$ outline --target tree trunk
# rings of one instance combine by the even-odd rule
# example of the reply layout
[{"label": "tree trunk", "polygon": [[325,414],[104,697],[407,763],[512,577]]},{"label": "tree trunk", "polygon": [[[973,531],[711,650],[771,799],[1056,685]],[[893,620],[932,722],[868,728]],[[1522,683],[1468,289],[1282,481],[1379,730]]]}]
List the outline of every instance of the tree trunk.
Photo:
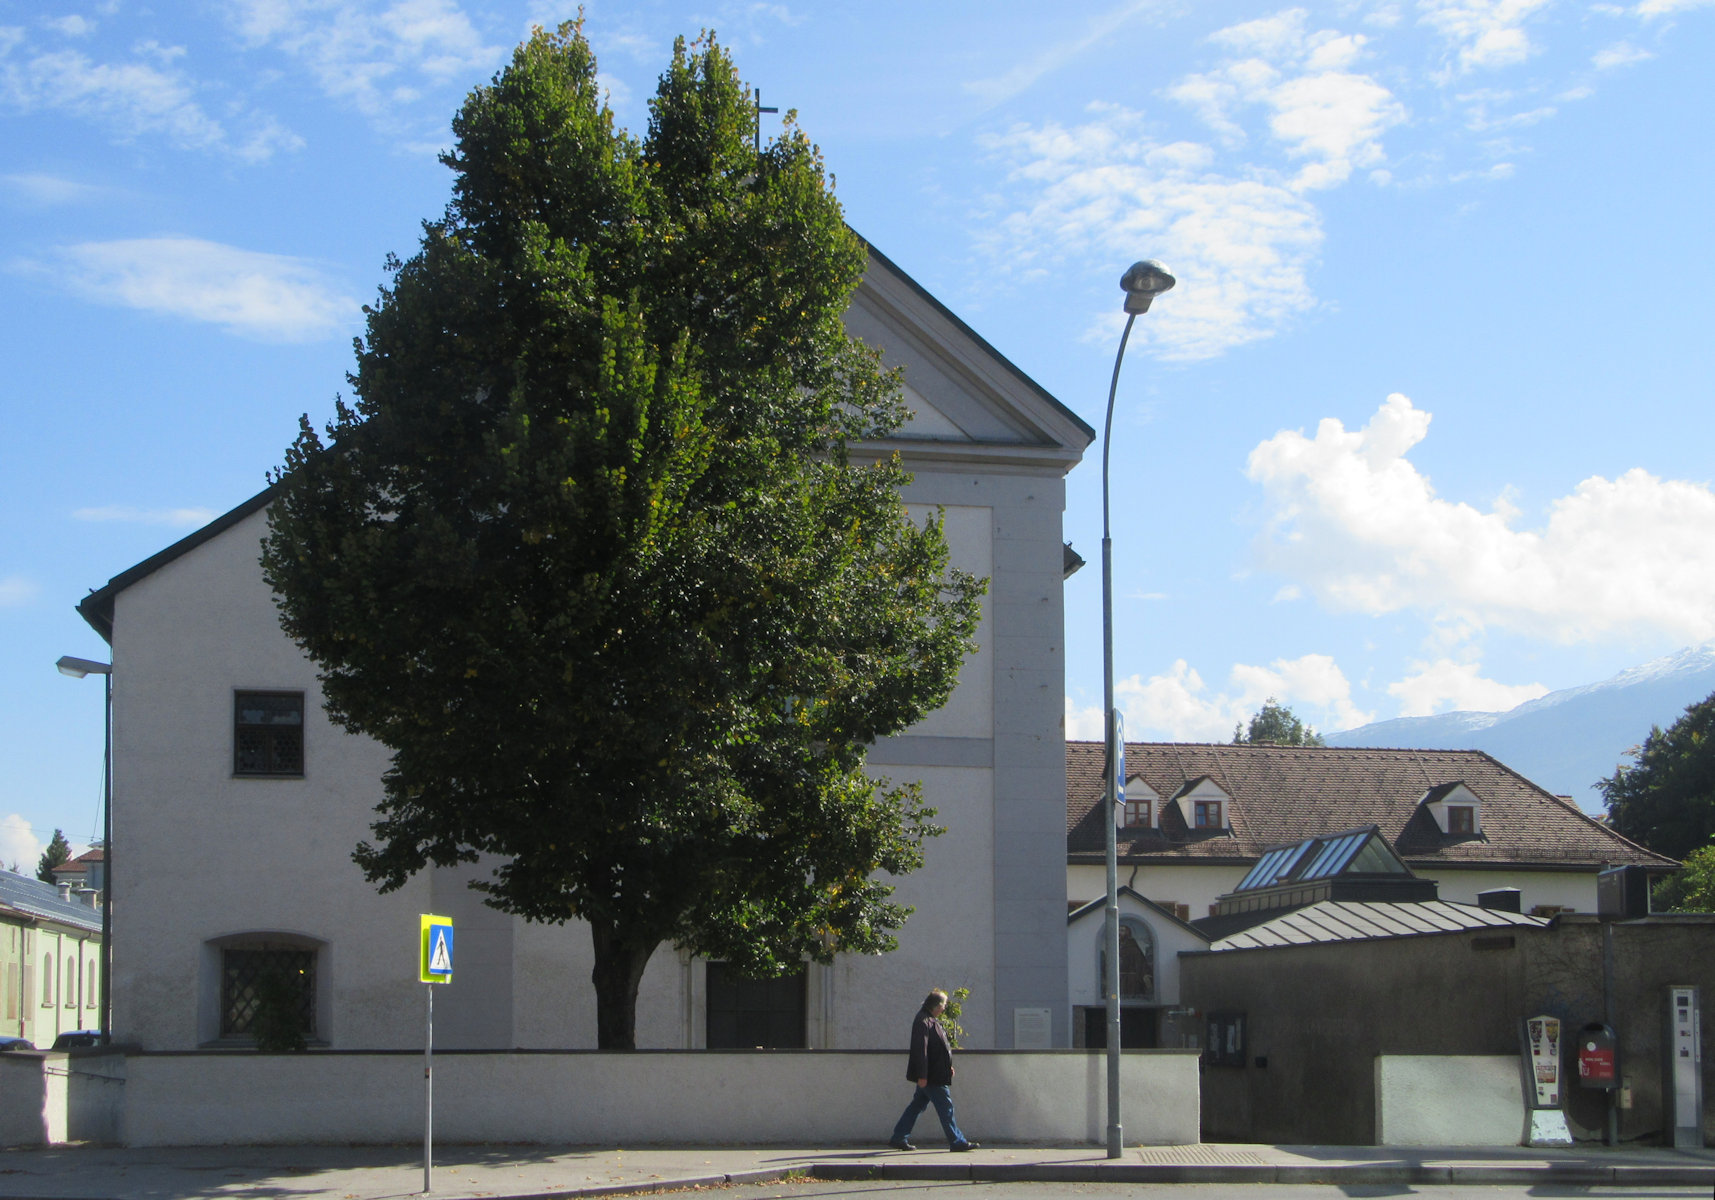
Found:
[{"label": "tree trunk", "polygon": [[649,959],[660,939],[628,937],[622,932],[592,923],[591,928],[594,957],[592,976],[597,1002],[597,1048],[604,1050],[632,1050],[636,1048],[635,1037],[636,1004],[639,985]]}]

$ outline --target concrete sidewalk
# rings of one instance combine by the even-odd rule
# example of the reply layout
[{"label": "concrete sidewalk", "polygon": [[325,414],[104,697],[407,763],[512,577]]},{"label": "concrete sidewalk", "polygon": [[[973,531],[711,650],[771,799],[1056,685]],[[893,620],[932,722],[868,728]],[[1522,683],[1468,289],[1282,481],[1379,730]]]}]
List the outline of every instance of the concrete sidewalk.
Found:
[{"label": "concrete sidewalk", "polygon": [[[820,1179],[1100,1183],[1460,1184],[1682,1186],[1707,1192],[1715,1183],[1715,1151],[1586,1147],[1569,1150],[1208,1145],[1131,1148],[1114,1161],[1099,1147],[998,1146],[959,1156],[926,1147],[914,1153],[867,1147],[570,1148],[509,1146],[441,1146],[436,1152],[433,1195],[444,1200],[491,1197],[521,1200],[626,1194],[674,1188],[767,1182],[798,1173]],[[381,1200],[421,1193],[421,1147],[214,1147],[141,1150],[69,1146],[0,1152],[0,1197],[9,1200],[142,1200],[242,1196],[343,1200]]]}]

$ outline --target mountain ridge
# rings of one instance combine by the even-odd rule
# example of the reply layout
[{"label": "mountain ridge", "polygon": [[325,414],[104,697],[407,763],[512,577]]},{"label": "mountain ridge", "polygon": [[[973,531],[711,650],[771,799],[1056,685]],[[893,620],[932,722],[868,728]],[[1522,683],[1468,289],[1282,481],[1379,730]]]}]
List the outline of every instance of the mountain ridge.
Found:
[{"label": "mountain ridge", "polygon": [[1668,726],[1679,718],[1687,706],[1715,693],[1715,638],[1621,671],[1605,680],[1555,691],[1502,712],[1457,711],[1425,716],[1395,718],[1325,735],[1328,746],[1482,750],[1555,794],[1570,796],[1588,812],[1601,812],[1605,806],[1596,781],[1611,776],[1628,751],[1641,743],[1653,726]]}]

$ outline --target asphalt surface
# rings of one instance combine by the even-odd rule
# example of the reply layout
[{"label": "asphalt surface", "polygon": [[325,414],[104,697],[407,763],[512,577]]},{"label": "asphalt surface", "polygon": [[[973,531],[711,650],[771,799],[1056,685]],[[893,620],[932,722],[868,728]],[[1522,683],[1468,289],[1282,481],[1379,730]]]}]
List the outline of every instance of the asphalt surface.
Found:
[{"label": "asphalt surface", "polygon": [[[445,1146],[436,1148],[432,1196],[454,1200],[488,1197],[521,1200],[635,1194],[662,1190],[801,1181],[1082,1184],[1201,1184],[1334,1185],[1348,1189],[1473,1184],[1542,1188],[1684,1188],[1708,1196],[1715,1187],[1715,1151],[1632,1147],[1571,1149],[1206,1145],[1128,1148],[1119,1159],[1109,1159],[1101,1146],[986,1146],[966,1155],[925,1147],[910,1153],[870,1147],[634,1147]],[[7,1200],[154,1200],[234,1196],[348,1200],[383,1200],[423,1193],[422,1148],[313,1146],[134,1149],[75,1146],[0,1151],[0,1198]]]}]

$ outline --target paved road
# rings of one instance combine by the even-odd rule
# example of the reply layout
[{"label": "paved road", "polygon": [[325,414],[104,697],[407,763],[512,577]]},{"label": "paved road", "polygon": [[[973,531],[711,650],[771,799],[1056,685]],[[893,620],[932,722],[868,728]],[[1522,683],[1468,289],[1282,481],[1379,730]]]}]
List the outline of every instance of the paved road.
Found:
[{"label": "paved road", "polygon": [[1231,1200],[1241,1187],[1240,1200],[1386,1200],[1407,1195],[1416,1200],[1604,1200],[1711,1200],[1709,1188],[1583,1186],[1540,1184],[1525,1186],[1441,1185],[1407,1186],[1403,1185],[1155,1184],[967,1183],[937,1182],[832,1182],[803,1180],[734,1186],[725,1193],[728,1200],[857,1200],[885,1196],[892,1200],[1103,1200],[1110,1197],[1128,1200]]},{"label": "paved road", "polygon": [[[1641,1147],[1544,1151],[1513,1148],[1290,1147],[1206,1145],[1132,1148],[1121,1160],[1109,1160],[1098,1146],[985,1146],[972,1154],[904,1153],[870,1147],[546,1147],[494,1145],[437,1147],[434,1200],[508,1197],[512,1200],[585,1200],[692,1187],[720,1193],[710,1200],[806,1200],[823,1196],[861,1200],[870,1192],[901,1193],[903,1200],[954,1200],[953,1191],[984,1200],[1049,1200],[1054,1197],[1170,1192],[1173,1200],[1221,1200],[1241,1193],[1245,1200],[1265,1200],[1274,1192],[1291,1193],[1295,1200],[1353,1200],[1447,1193],[1443,1200],[1567,1197],[1579,1200],[1659,1196],[1685,1200],[1714,1200],[1715,1150],[1679,1151]],[[142,1149],[60,1146],[0,1152],[0,1200],[177,1200],[258,1196],[289,1200],[393,1200],[421,1193],[420,1147],[221,1147]]]}]

